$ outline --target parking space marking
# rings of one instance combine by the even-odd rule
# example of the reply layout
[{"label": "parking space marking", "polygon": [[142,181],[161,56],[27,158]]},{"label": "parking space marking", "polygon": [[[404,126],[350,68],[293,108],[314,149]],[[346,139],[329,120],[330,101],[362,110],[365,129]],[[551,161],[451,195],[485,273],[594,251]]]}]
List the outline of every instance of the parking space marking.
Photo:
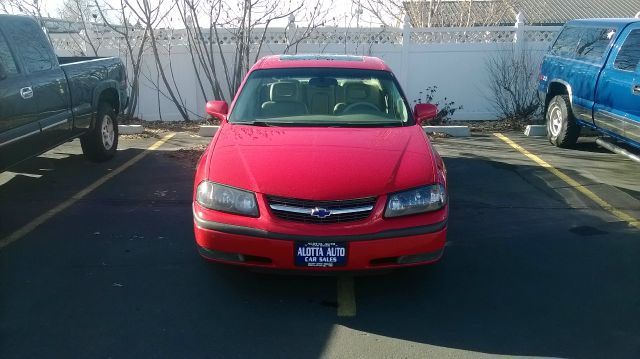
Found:
[{"label": "parking space marking", "polygon": [[602,208],[616,217],[628,223],[629,225],[640,229],[640,221],[632,216],[616,208],[587,188],[579,183],[575,180],[551,165],[536,155],[525,149],[501,133],[494,133],[495,136],[515,149],[527,157],[559,178],[570,186],[577,190],[597,204]]},{"label": "parking space marking", "polygon": [[142,159],[151,152],[159,148],[173,137],[176,133],[169,133],[149,147],[141,153],[137,155],[103,177],[97,180],[68,199],[42,214],[6,237],[0,240],[0,250],[23,237],[59,213],[63,211],[99,187],[106,182],[124,171]]},{"label": "parking space marking", "polygon": [[337,279],[337,315],[340,317],[354,317],[356,314],[356,306],[354,285],[354,281],[353,276],[349,275],[339,275]]}]

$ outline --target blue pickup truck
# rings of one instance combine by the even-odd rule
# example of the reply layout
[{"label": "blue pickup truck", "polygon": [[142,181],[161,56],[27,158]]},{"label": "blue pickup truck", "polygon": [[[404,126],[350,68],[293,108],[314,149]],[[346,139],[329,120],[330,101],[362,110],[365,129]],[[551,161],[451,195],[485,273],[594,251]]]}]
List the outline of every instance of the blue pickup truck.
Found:
[{"label": "blue pickup truck", "polygon": [[574,20],[567,23],[544,59],[541,67],[538,90],[545,107],[548,138],[552,144],[561,147],[570,147],[576,143],[582,127],[591,128],[606,136],[640,149],[640,19],[635,19],[600,19]]}]

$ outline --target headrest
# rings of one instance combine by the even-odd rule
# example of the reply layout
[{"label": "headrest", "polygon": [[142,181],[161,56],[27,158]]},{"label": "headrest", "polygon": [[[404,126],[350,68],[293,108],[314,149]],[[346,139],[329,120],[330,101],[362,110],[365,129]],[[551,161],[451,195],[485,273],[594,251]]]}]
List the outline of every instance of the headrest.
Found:
[{"label": "headrest", "polygon": [[368,85],[360,83],[354,83],[350,84],[347,84],[346,89],[346,98],[349,100],[364,100],[368,98],[370,89]]},{"label": "headrest", "polygon": [[298,82],[276,82],[271,85],[270,94],[270,99],[277,102],[282,101],[298,101]]}]

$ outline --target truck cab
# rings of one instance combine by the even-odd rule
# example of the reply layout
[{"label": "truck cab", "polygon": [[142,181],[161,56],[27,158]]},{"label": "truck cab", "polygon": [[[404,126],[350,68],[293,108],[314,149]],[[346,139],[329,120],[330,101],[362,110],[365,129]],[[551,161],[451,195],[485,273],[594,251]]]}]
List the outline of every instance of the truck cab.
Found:
[{"label": "truck cab", "polygon": [[543,61],[539,78],[539,93],[544,104],[547,126],[547,131],[550,142],[559,147],[570,147],[576,143],[582,127],[587,127],[632,146],[640,148],[640,19],[589,19],[571,21],[566,24]]}]

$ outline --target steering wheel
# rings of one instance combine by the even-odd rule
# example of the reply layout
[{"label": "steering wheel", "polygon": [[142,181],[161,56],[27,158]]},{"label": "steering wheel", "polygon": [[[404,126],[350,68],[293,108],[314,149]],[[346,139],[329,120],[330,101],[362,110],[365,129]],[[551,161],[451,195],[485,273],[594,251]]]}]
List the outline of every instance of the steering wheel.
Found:
[{"label": "steering wheel", "polygon": [[371,103],[367,102],[356,102],[346,106],[342,111],[343,113],[348,112],[359,106],[366,107],[367,107],[374,110],[380,113],[380,109],[375,105]]}]

